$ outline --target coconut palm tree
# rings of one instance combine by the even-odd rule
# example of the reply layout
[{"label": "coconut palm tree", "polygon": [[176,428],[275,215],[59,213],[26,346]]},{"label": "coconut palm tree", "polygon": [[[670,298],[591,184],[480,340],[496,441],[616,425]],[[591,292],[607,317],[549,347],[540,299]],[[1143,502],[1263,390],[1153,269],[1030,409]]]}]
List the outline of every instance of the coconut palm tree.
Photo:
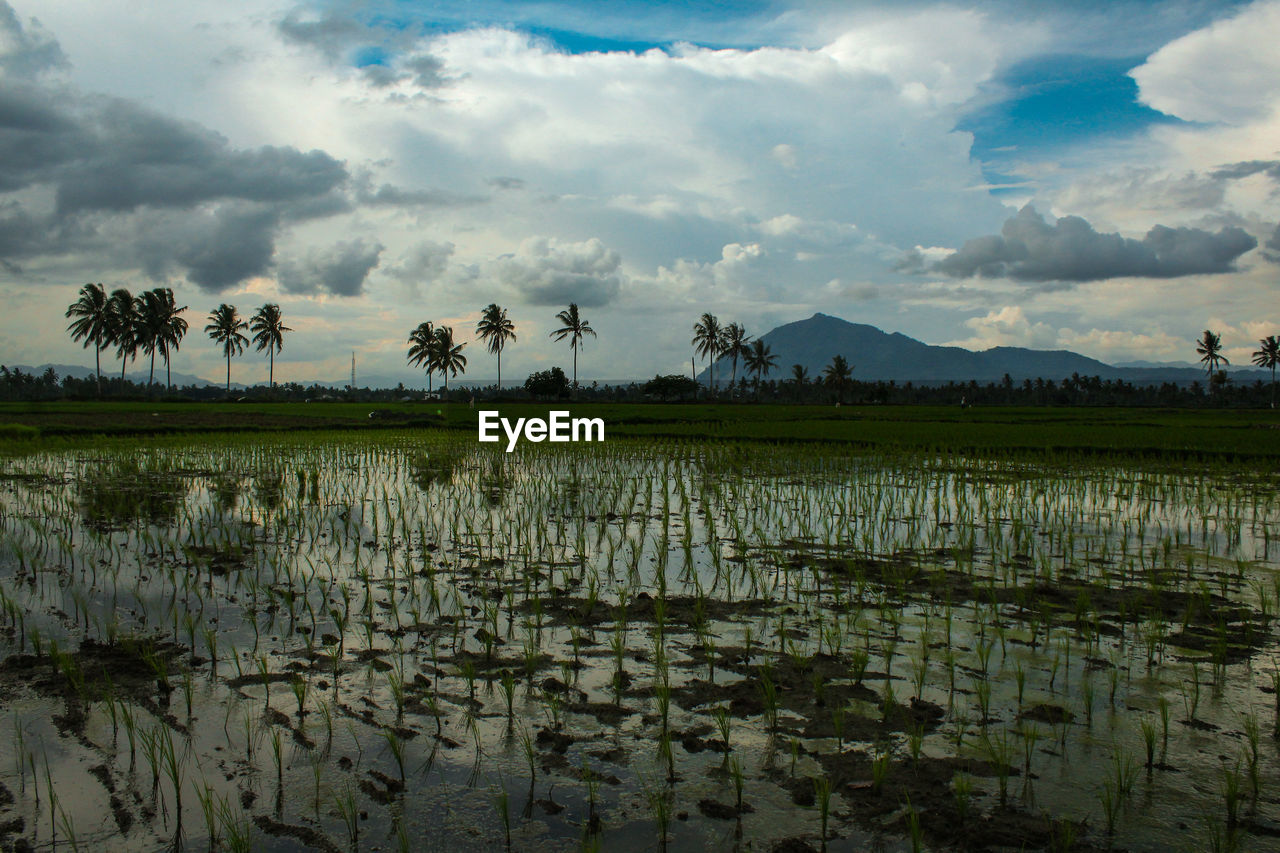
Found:
[{"label": "coconut palm tree", "polygon": [[447,326],[440,326],[435,331],[435,339],[429,363],[429,369],[440,370],[444,379],[444,390],[447,399],[448,379],[451,374],[455,376],[460,372],[465,373],[467,358],[460,353],[466,344],[455,344],[452,328]]},{"label": "coconut palm tree", "polygon": [[166,373],[166,386],[172,389],[170,364],[172,352],[178,350],[181,342],[189,328],[187,321],[179,315],[187,310],[187,306],[176,306],[173,291],[167,287],[154,290],[156,307],[160,318],[157,344],[165,365]]},{"label": "coconut palm tree", "polygon": [[764,344],[762,340],[756,339],[747,347],[744,360],[746,368],[756,374],[755,385],[757,400],[759,396],[761,378],[777,366],[777,356],[772,353],[771,348]]},{"label": "coconut palm tree", "polygon": [[580,317],[579,310],[576,303],[570,303],[569,308],[556,314],[556,319],[565,325],[549,334],[558,342],[569,337],[573,354],[573,385],[576,397],[578,385],[576,373],[576,368],[578,349],[586,335],[597,337],[596,333],[588,323]]},{"label": "coconut palm tree", "polygon": [[140,312],[139,301],[134,298],[128,289],[118,288],[112,292],[108,300],[109,307],[108,318],[108,340],[116,349],[116,355],[122,359],[121,381],[123,381],[128,362],[135,359],[140,344],[138,334],[140,323]]},{"label": "coconut palm tree", "polygon": [[837,390],[839,404],[843,405],[843,391],[851,377],[852,367],[842,355],[836,355],[828,366],[823,370],[823,379],[829,385],[834,385]]},{"label": "coconut palm tree", "polygon": [[410,345],[408,352],[408,364],[415,366],[427,365],[428,393],[432,391],[432,381],[434,369],[431,360],[436,338],[433,323],[427,321],[420,324],[411,332],[407,341]]},{"label": "coconut palm tree", "polygon": [[1276,408],[1276,369],[1280,362],[1280,336],[1272,335],[1259,340],[1260,348],[1253,353],[1252,363],[1265,369],[1269,368],[1272,375],[1272,395],[1271,408]]},{"label": "coconut palm tree", "polygon": [[808,369],[803,365],[798,363],[792,365],[792,381],[797,401],[801,398],[804,386],[808,383]]},{"label": "coconut palm tree", "polygon": [[279,304],[269,303],[260,307],[251,318],[249,328],[254,334],[252,339],[259,353],[265,349],[269,355],[269,385],[274,389],[274,355],[283,349],[283,333],[293,330],[283,325]]},{"label": "coconut palm tree", "polygon": [[77,318],[67,327],[74,341],[83,340],[85,349],[91,345],[95,348],[95,364],[98,394],[101,395],[101,370],[100,359],[101,351],[109,344],[110,320],[110,307],[107,294],[102,284],[84,284],[80,290],[78,299],[67,308],[64,316]]},{"label": "coconut palm tree", "polygon": [[229,394],[231,356],[241,354],[250,340],[240,331],[248,328],[248,323],[240,318],[235,307],[228,304],[223,303],[209,315],[209,323],[205,326],[205,331],[213,341],[221,346],[227,361],[226,393]]},{"label": "coconut palm tree", "polygon": [[734,322],[728,325],[722,330],[720,338],[720,348],[721,356],[730,358],[732,367],[730,389],[736,383],[736,366],[740,357],[745,359],[749,351],[748,344],[751,339],[741,324]]},{"label": "coconut palm tree", "polygon": [[484,309],[481,318],[477,324],[476,331],[482,341],[486,342],[488,351],[497,355],[497,388],[500,394],[501,388],[501,354],[507,340],[517,340],[513,323],[508,319],[506,310],[494,303],[492,303]]},{"label": "coconut palm tree", "polygon": [[137,300],[138,312],[135,338],[140,347],[150,358],[148,388],[154,383],[154,361],[158,350],[166,366],[166,385],[170,378],[168,366],[170,348],[176,349],[187,330],[187,322],[178,316],[186,307],[177,308],[171,288],[156,288],[142,294]]},{"label": "coconut palm tree", "polygon": [[714,359],[719,356],[722,339],[722,328],[717,318],[709,313],[704,313],[698,322],[693,325],[694,336],[691,342],[695,348],[696,355],[707,357],[709,373],[708,396],[712,396],[714,389]]},{"label": "coconut palm tree", "polygon": [[1214,371],[1222,364],[1230,365],[1228,359],[1221,354],[1222,348],[1220,336],[1206,329],[1197,343],[1197,353],[1201,355],[1201,362],[1206,364],[1207,374],[1211,377]]}]

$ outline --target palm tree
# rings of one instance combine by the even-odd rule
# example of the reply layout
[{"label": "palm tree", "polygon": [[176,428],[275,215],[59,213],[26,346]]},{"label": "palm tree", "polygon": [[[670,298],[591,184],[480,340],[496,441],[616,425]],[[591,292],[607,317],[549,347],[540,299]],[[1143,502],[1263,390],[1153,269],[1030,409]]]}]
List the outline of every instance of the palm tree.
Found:
[{"label": "palm tree", "polygon": [[427,365],[428,393],[432,391],[432,381],[434,369],[432,365],[431,358],[436,338],[434,326],[429,320],[418,325],[411,333],[407,341],[410,345],[408,352],[408,364],[415,366]]},{"label": "palm tree", "polygon": [[240,330],[248,328],[248,323],[239,317],[236,308],[224,302],[209,315],[209,324],[205,326],[205,331],[215,343],[220,344],[227,360],[226,392],[229,396],[230,370],[231,356],[242,353],[249,340]]},{"label": "palm tree", "polygon": [[573,356],[573,385],[576,397],[578,385],[576,373],[576,366],[578,349],[586,334],[596,338],[596,333],[588,323],[580,317],[577,303],[570,303],[568,309],[560,312],[556,315],[556,319],[565,325],[561,328],[553,331],[549,335],[559,342],[569,336]]},{"label": "palm tree", "polygon": [[795,387],[795,393],[797,401],[801,398],[803,387],[808,383],[808,369],[803,365],[798,363],[792,365],[792,381]]},{"label": "palm tree", "polygon": [[168,350],[174,335],[179,342],[186,329],[186,322],[175,315],[186,309],[176,307],[171,289],[158,287],[141,295],[137,301],[138,312],[135,338],[142,351],[150,356],[148,388],[154,383],[154,363],[157,350],[161,350],[164,361],[168,364]]},{"label": "palm tree", "polygon": [[460,372],[465,373],[467,358],[460,353],[466,344],[454,344],[452,327],[442,326],[435,330],[435,339],[429,363],[429,369],[439,370],[444,378],[444,390],[447,400],[448,380],[450,374],[455,376]]},{"label": "palm tree", "polygon": [[140,308],[139,303],[126,288],[118,288],[112,292],[108,300],[108,342],[116,347],[116,355],[122,359],[121,379],[123,382],[128,362],[136,358],[139,345]]},{"label": "palm tree", "polygon": [[1202,356],[1201,361],[1206,364],[1208,384],[1211,391],[1214,387],[1213,374],[1220,364],[1229,365],[1229,361],[1221,352],[1222,348],[1219,336],[1206,328],[1197,343],[1197,353]]},{"label": "palm tree", "polygon": [[281,351],[283,346],[283,333],[293,330],[283,325],[279,304],[269,303],[260,307],[251,318],[249,329],[254,333],[253,338],[257,351],[261,352],[265,349],[269,355],[269,385],[274,389],[274,354]]},{"label": "palm tree", "polygon": [[772,353],[771,349],[760,340],[756,338],[746,350],[744,361],[747,368],[756,374],[755,384],[757,400],[759,396],[759,389],[762,376],[771,371],[777,364],[777,356]]},{"label": "palm tree", "polygon": [[748,345],[750,338],[741,324],[733,321],[721,331],[720,344],[721,357],[727,357],[731,359],[732,368],[730,389],[736,381],[736,368],[739,357],[745,358],[749,352]]},{"label": "palm tree", "polygon": [[100,359],[101,351],[109,344],[110,320],[110,305],[103,285],[90,283],[83,286],[79,292],[79,298],[66,309],[65,317],[77,317],[68,327],[74,341],[84,340],[84,347],[94,346],[98,394],[101,395],[101,372]]},{"label": "palm tree", "polygon": [[842,355],[836,355],[828,366],[823,370],[823,376],[825,383],[836,386],[838,394],[838,403],[843,405],[843,391],[850,378],[853,369]]},{"label": "palm tree", "polygon": [[1276,369],[1280,362],[1280,336],[1272,335],[1259,340],[1260,348],[1253,353],[1252,363],[1260,367],[1270,369],[1272,376],[1272,395],[1271,408],[1276,408]]},{"label": "palm tree", "polygon": [[501,393],[501,354],[507,340],[516,340],[513,323],[508,319],[506,310],[494,303],[492,303],[484,309],[481,319],[477,324],[476,331],[482,341],[487,342],[488,351],[497,355],[497,390]]},{"label": "palm tree", "polygon": [[722,328],[717,318],[709,313],[704,313],[698,322],[694,324],[693,329],[695,334],[691,342],[694,346],[696,354],[708,358],[709,377],[708,392],[709,397],[713,394],[714,386],[714,360],[720,353]]},{"label": "palm tree", "polygon": [[159,314],[157,344],[166,367],[166,386],[172,388],[170,364],[171,351],[177,351],[189,327],[187,321],[179,315],[187,310],[187,306],[176,307],[173,291],[167,287],[154,290],[155,307]]}]

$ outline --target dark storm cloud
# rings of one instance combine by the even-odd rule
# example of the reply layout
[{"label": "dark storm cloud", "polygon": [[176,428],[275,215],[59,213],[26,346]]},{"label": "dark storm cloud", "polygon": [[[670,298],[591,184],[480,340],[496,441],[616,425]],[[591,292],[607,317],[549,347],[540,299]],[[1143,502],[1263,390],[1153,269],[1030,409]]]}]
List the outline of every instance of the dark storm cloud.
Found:
[{"label": "dark storm cloud", "polygon": [[379,243],[368,243],[358,239],[341,242],[326,250],[314,252],[301,262],[288,262],[281,264],[278,279],[284,290],[294,293],[316,293],[321,292],[342,296],[356,296],[361,294],[368,275],[378,264],[384,246]]},{"label": "dark storm cloud", "polygon": [[1051,225],[1029,205],[1004,224],[1000,235],[989,235],[970,240],[957,252],[936,263],[932,268],[952,277],[1001,277],[1030,282],[1083,282],[1119,277],[1170,278],[1195,274],[1230,272],[1241,255],[1257,246],[1257,240],[1238,227],[1227,227],[1215,233],[1195,228],[1171,228],[1157,224],[1142,240],[1097,232],[1085,219],[1073,216],[1063,217]]},{"label": "dark storm cloud", "polygon": [[83,144],[72,162],[63,163],[58,175],[57,206],[62,214],[86,210],[128,211],[144,205],[160,207],[189,207],[212,200],[230,198],[258,202],[286,204],[314,199],[340,187],[349,177],[343,164],[321,151],[302,152],[292,148],[265,147],[249,150],[234,150],[222,136],[194,123],[177,121],[124,101],[107,101],[83,120],[75,131]]},{"label": "dark storm cloud", "polygon": [[1240,162],[1220,167],[1212,173],[1213,177],[1225,179],[1239,179],[1262,173],[1275,180],[1280,180],[1280,161],[1273,161],[1253,160]]},{"label": "dark storm cloud", "polygon": [[225,138],[197,124],[176,120],[122,100],[85,97],[33,83],[9,80],[0,85],[0,192],[32,190],[52,196],[53,211],[36,213],[11,199],[0,210],[0,261],[99,250],[107,231],[121,231],[120,221],[134,220],[132,245],[111,247],[114,256],[135,263],[153,278],[164,280],[178,272],[205,290],[218,291],[270,270],[281,222],[328,216],[351,208],[345,189],[350,177],[344,165],[324,152],[267,146],[255,149],[235,149]]},{"label": "dark storm cloud", "polygon": [[176,269],[182,270],[191,282],[210,292],[222,291],[252,277],[266,275],[271,271],[280,224],[279,212],[267,205],[239,202],[220,206],[216,210],[158,214],[149,212],[140,218],[137,238],[134,248],[137,261],[147,274],[157,280],[167,279]]},{"label": "dark storm cloud", "polygon": [[278,32],[289,42],[316,49],[332,59],[336,58],[343,52],[361,43],[368,35],[367,30],[353,19],[330,15],[326,15],[313,19],[306,18],[297,10],[293,10],[276,24]]},{"label": "dark storm cloud", "polygon": [[[58,43],[36,26],[24,23],[0,0],[0,194],[23,192],[22,196],[0,197],[0,265],[13,274],[29,258],[74,256],[108,258],[121,268],[136,267],[157,281],[182,276],[211,293],[275,271],[276,245],[284,229],[293,223],[348,213],[358,206],[447,207],[484,201],[425,189],[405,190],[386,183],[375,187],[367,174],[354,180],[346,165],[323,151],[271,146],[238,149],[217,132],[194,122],[179,120],[122,99],[86,96],[40,75],[66,63]],[[295,292],[359,294],[370,271],[377,266],[382,246],[353,241],[281,270],[282,283]],[[305,20],[291,15],[278,25],[287,39],[335,50],[360,32],[354,24],[336,19]],[[421,86],[438,82],[439,61],[428,55],[401,59],[398,73],[413,76]]]}]

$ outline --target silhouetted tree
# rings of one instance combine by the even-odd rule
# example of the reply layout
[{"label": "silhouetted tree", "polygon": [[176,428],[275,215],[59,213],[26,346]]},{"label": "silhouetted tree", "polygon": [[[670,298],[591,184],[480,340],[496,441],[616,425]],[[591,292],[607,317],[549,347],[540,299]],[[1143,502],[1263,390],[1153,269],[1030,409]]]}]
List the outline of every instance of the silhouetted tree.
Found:
[{"label": "silhouetted tree", "polygon": [[430,363],[435,369],[440,371],[444,379],[444,391],[447,397],[448,385],[448,379],[451,374],[455,376],[460,372],[465,373],[467,358],[460,353],[466,344],[454,344],[452,327],[442,326],[435,329],[435,341],[432,351]]},{"label": "silhouetted tree", "polygon": [[1253,354],[1252,363],[1258,366],[1271,371],[1271,383],[1272,389],[1271,408],[1276,408],[1276,369],[1280,362],[1280,336],[1272,335],[1259,340],[1260,346]]},{"label": "silhouetted tree", "polygon": [[596,333],[586,321],[580,317],[577,303],[570,303],[569,308],[556,314],[557,320],[565,325],[549,334],[556,340],[561,341],[568,336],[573,352],[573,386],[576,398],[578,386],[577,373],[576,369],[578,349],[586,335],[597,337]]},{"label": "silhouetted tree", "polygon": [[745,361],[746,367],[755,374],[755,388],[757,400],[759,397],[760,380],[777,365],[777,356],[772,353],[771,349],[757,338],[746,351]]},{"label": "silhouetted tree", "polygon": [[258,353],[265,349],[269,355],[269,386],[274,388],[274,354],[283,350],[283,332],[293,331],[284,325],[279,304],[269,303],[260,307],[251,318],[249,327]]},{"label": "silhouetted tree", "polygon": [[231,357],[242,353],[249,340],[241,331],[248,328],[248,323],[240,318],[235,307],[228,304],[223,303],[209,315],[205,331],[215,343],[220,345],[227,360],[226,392],[229,397],[230,371]]},{"label": "silhouetted tree", "polygon": [[1218,369],[1220,364],[1230,365],[1228,359],[1221,354],[1222,348],[1220,336],[1206,329],[1199,340],[1196,351],[1203,357],[1199,360],[1206,365],[1207,376],[1212,382],[1212,374]]},{"label": "silhouetted tree", "polygon": [[748,343],[750,339],[741,323],[732,322],[721,331],[720,346],[721,357],[728,357],[731,361],[731,376],[730,389],[736,381],[736,366],[740,357],[745,359],[748,353]]},{"label": "silhouetted tree", "polygon": [[823,377],[825,382],[836,387],[838,396],[838,402],[843,405],[843,395],[845,387],[848,383],[853,369],[842,355],[836,355],[828,366],[823,370]]},{"label": "silhouetted tree", "polygon": [[122,360],[121,380],[123,381],[128,362],[135,359],[139,346],[138,334],[140,312],[138,302],[127,289],[119,288],[112,292],[109,298],[109,311],[108,316],[109,332],[108,337],[111,344],[115,347],[117,356]]},{"label": "silhouetted tree", "polygon": [[100,359],[101,351],[109,344],[110,328],[110,308],[108,297],[102,284],[84,284],[80,290],[78,299],[66,309],[65,316],[77,318],[67,327],[74,341],[83,340],[85,349],[91,345],[95,348],[95,366],[97,382],[97,393],[101,395],[101,370]]},{"label": "silhouetted tree", "polygon": [[418,325],[409,335],[408,364],[415,366],[426,365],[426,373],[428,380],[428,392],[431,392],[434,369],[432,357],[436,344],[435,328],[429,320]]},{"label": "silhouetted tree", "polygon": [[714,361],[719,355],[722,342],[722,328],[717,318],[709,313],[704,313],[698,322],[693,325],[694,336],[691,341],[695,349],[696,355],[707,357],[709,370],[708,391],[709,398],[714,392]]},{"label": "silhouetted tree", "polygon": [[476,330],[481,340],[486,342],[488,350],[497,355],[497,389],[501,392],[501,354],[507,340],[516,340],[513,323],[508,319],[506,309],[502,308],[495,303],[491,303],[483,312],[480,320],[477,324]]}]

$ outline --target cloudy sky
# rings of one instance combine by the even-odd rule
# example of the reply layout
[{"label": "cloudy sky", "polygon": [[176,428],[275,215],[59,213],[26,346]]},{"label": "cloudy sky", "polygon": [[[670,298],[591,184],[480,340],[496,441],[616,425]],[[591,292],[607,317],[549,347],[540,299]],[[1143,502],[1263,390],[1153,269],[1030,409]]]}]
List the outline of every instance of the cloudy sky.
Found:
[{"label": "cloudy sky", "polygon": [[[1280,326],[1280,2],[865,3],[750,0],[692,4],[670,0],[376,2],[156,2],[144,16],[135,1],[0,0],[0,361],[92,363],[92,354],[67,339],[63,311],[85,281],[135,289],[171,285],[193,325],[173,369],[218,378],[219,351],[199,330],[220,301],[250,312],[273,300],[293,328],[275,372],[280,379],[342,378],[354,349],[364,373],[400,371],[408,332],[423,319],[452,325],[468,341],[481,308],[493,300],[508,308],[520,337],[504,354],[504,379],[570,361],[566,346],[548,340],[556,312],[575,300],[598,334],[580,358],[583,378],[645,376],[688,369],[690,325],[705,310],[757,332],[821,311],[936,343],[1067,348],[1108,361],[1195,359],[1193,340],[1206,325],[1221,332],[1233,362],[1246,363],[1257,339]],[[250,352],[235,363],[235,379],[266,379],[266,358]],[[492,378],[493,359],[472,343],[468,378]]]}]

